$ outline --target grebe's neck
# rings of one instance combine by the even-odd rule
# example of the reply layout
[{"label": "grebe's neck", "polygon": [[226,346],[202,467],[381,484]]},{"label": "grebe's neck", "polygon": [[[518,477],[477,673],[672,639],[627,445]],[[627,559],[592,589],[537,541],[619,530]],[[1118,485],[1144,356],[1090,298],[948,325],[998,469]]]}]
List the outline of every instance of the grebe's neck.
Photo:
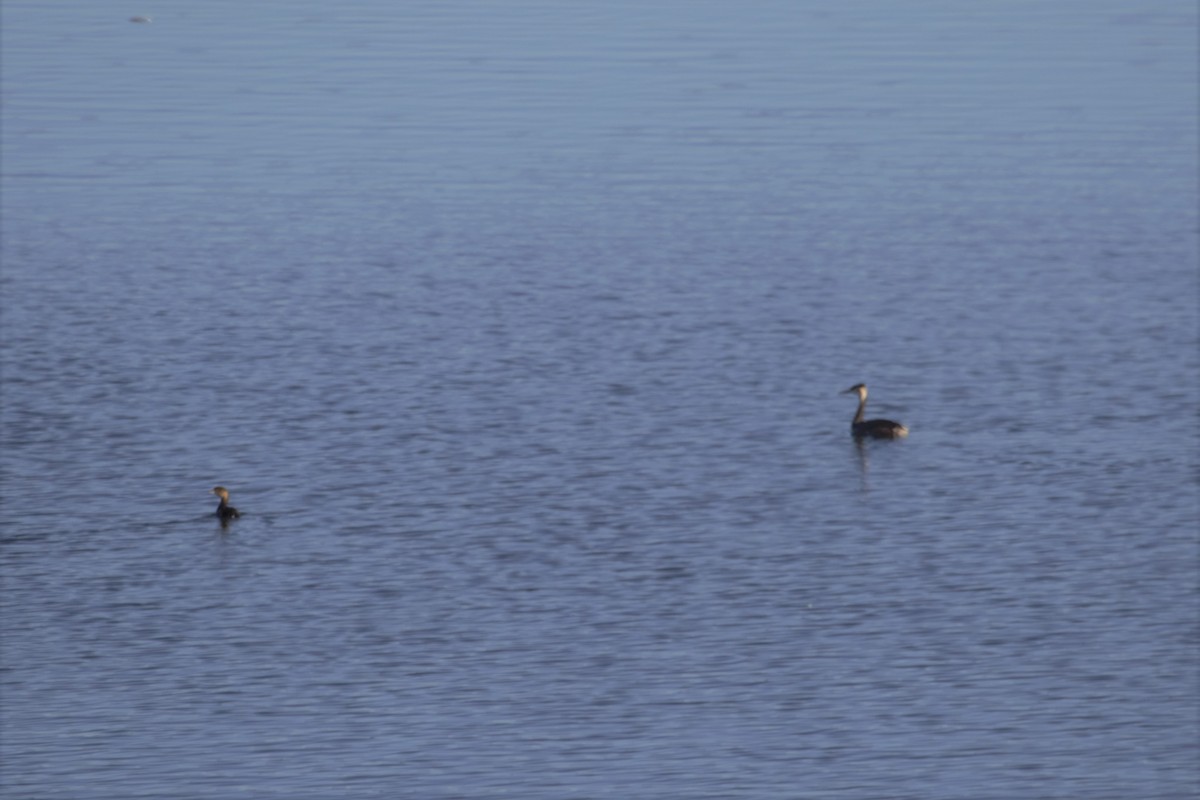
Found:
[{"label": "grebe's neck", "polygon": [[859,405],[855,416],[852,422],[855,425],[861,423],[864,419],[867,400],[867,392],[864,390],[859,390]]}]

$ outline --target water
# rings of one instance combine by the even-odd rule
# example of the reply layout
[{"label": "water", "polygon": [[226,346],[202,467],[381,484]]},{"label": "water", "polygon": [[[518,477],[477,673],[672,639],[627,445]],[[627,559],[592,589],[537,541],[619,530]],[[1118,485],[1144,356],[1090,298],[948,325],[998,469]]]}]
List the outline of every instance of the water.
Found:
[{"label": "water", "polygon": [[[0,795],[16,798],[632,798],[1184,798],[1197,794],[1198,462],[1196,9],[1188,3],[861,4],[853,8],[783,2],[293,4],[269,9],[222,2],[159,8],[12,1],[3,8],[3,589]],[[847,433],[854,402],[836,392],[862,380],[872,387],[872,411],[910,426],[909,440],[855,447]],[[218,482],[246,514],[224,533],[211,515]]]}]

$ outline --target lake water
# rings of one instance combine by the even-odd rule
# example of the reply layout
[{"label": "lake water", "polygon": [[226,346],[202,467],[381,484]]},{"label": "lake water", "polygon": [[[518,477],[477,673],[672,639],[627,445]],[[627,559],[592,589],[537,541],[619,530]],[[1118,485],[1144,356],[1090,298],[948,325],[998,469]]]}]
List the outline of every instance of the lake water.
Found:
[{"label": "lake water", "polygon": [[[173,4],[8,1],[3,8],[2,471],[0,793],[4,798],[913,798],[1193,798],[1200,790],[1200,536],[1200,305],[1197,272],[1197,7],[1189,2],[827,3],[704,0]],[[873,412],[908,424],[907,441],[853,444],[848,385],[871,385]],[[213,515],[212,485],[227,485],[244,516],[223,532]]]}]

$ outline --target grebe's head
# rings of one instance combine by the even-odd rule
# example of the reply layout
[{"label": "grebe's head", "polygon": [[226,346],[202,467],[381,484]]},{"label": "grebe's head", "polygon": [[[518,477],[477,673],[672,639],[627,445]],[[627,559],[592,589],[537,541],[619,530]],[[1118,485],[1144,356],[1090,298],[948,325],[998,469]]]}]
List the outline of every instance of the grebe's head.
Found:
[{"label": "grebe's head", "polygon": [[217,495],[219,497],[223,500],[227,502],[229,498],[229,494],[228,490],[224,487],[220,486],[216,486],[211,490],[211,494]]},{"label": "grebe's head", "polygon": [[859,383],[840,393],[845,394],[857,394],[861,400],[867,396],[867,386],[863,383]]}]

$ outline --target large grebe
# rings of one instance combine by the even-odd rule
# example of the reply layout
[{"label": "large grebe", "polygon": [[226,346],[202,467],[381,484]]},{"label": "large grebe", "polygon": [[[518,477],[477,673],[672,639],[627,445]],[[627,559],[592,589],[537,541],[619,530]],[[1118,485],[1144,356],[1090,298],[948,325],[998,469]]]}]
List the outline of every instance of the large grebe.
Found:
[{"label": "large grebe", "polygon": [[234,507],[228,504],[229,496],[228,490],[224,487],[220,486],[215,486],[210,493],[216,495],[221,499],[215,513],[222,525],[226,525],[232,520],[240,517],[240,512]]},{"label": "large grebe", "polygon": [[869,437],[879,439],[891,439],[907,437],[909,430],[903,425],[894,421],[883,419],[864,420],[865,409],[868,393],[866,384],[861,383],[844,390],[843,394],[857,394],[859,399],[859,405],[855,416],[851,424],[852,435],[857,439]]}]

